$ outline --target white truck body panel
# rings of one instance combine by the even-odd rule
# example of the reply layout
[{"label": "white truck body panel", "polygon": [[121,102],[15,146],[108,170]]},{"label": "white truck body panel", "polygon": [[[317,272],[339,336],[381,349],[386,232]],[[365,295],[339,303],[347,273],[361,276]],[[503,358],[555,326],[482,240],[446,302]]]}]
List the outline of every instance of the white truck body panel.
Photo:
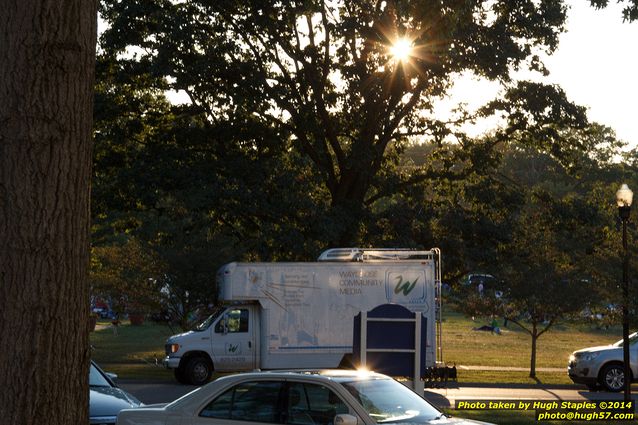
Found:
[{"label": "white truck body panel", "polygon": [[[221,321],[227,319],[227,313],[217,318],[207,331],[184,334],[181,338],[172,337],[168,341],[180,343],[180,351],[176,356],[185,354],[194,342],[201,349],[210,342],[208,353],[217,371],[237,371],[254,369],[329,368],[338,367],[344,355],[352,353],[354,317],[362,311],[369,311],[382,304],[399,304],[414,312],[422,313],[427,327],[426,366],[435,366],[437,351],[436,317],[437,311],[437,290],[439,285],[438,250],[432,250],[431,256],[411,259],[357,257],[359,261],[334,261],[263,263],[230,263],[221,267],[217,274],[220,301],[231,304],[226,311],[248,310],[250,328],[241,334],[222,332]],[[177,367],[180,359],[174,356],[166,360],[167,367]],[[386,250],[377,250],[385,255]]]}]

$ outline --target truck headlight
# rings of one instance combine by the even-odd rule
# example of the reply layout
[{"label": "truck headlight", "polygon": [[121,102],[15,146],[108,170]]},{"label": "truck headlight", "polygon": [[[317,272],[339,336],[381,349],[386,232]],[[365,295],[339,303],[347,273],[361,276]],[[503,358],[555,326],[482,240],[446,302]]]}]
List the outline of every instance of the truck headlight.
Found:
[{"label": "truck headlight", "polygon": [[180,347],[179,344],[173,343],[171,344],[166,344],[166,354],[168,355],[178,352]]}]

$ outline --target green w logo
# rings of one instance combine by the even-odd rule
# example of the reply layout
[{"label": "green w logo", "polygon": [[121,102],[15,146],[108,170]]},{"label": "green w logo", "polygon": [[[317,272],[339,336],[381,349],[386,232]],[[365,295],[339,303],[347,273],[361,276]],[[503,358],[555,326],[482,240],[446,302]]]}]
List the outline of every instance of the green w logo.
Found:
[{"label": "green w logo", "polygon": [[229,344],[228,348],[228,352],[233,353],[235,353],[237,350],[239,346],[237,345],[235,345]]},{"label": "green w logo", "polygon": [[418,280],[418,276],[413,282],[411,282],[407,280],[403,283],[403,277],[401,276],[397,276],[398,282],[394,290],[395,294],[400,294],[398,293],[403,292],[403,295],[406,296],[414,289]]}]

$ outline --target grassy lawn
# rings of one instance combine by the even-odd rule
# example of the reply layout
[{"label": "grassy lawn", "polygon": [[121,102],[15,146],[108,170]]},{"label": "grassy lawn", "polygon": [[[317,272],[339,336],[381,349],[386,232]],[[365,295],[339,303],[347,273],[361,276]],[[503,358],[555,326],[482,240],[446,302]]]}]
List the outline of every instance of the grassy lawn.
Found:
[{"label": "grassy lawn", "polygon": [[92,358],[106,371],[118,374],[119,378],[132,379],[172,379],[173,373],[162,366],[161,362],[164,357],[164,344],[167,338],[177,332],[177,330],[172,331],[168,327],[148,322],[140,326],[133,326],[127,321],[123,321],[118,328],[117,336],[113,331],[110,322],[98,322],[98,329],[90,334],[90,342],[92,346]]},{"label": "grassy lawn", "polygon": [[[502,328],[502,333],[498,335],[472,329],[490,323],[491,319],[485,318],[478,318],[474,321],[448,309],[444,312],[443,335],[443,358],[448,364],[465,365],[474,365],[530,368],[531,336],[510,321],[507,328]],[[566,369],[569,355],[575,350],[598,345],[606,345],[614,342],[621,338],[620,327],[601,330],[585,325],[568,324],[570,325],[557,325],[541,336],[537,342],[537,368],[549,367]],[[528,372],[488,372],[465,370],[459,370],[459,381],[464,382],[503,382],[532,383],[536,382],[527,377]],[[566,373],[558,375],[550,372],[537,372],[538,378],[542,383],[571,383]],[[502,326],[502,319],[498,322]]]},{"label": "grassy lawn", "polygon": [[501,383],[516,384],[526,384],[530,385],[543,384],[551,384],[555,385],[574,384],[567,375],[565,366],[565,371],[560,373],[554,372],[537,372],[535,380],[529,377],[529,371],[488,371],[466,370],[458,370],[458,377],[457,381],[461,384],[466,383],[484,383],[497,384]]}]

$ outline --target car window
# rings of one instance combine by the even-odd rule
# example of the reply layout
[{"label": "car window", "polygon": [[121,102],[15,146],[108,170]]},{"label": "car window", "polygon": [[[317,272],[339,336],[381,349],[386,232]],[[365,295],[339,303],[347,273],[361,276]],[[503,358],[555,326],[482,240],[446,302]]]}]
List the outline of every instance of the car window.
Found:
[{"label": "car window", "polygon": [[391,379],[370,379],[368,380],[357,380],[350,382],[342,382],[343,386],[357,399],[373,420],[379,423],[420,423],[435,419],[440,416],[440,412],[421,397],[403,385]]},{"label": "car window", "polygon": [[281,423],[281,413],[279,407],[280,394],[283,385],[281,382],[261,381],[249,382],[240,384],[232,388],[210,402],[200,413],[201,417],[254,422]]},{"label": "car window", "polygon": [[323,385],[306,383],[290,383],[288,389],[288,394],[286,406],[285,423],[293,425],[332,425],[335,415],[349,412],[347,405],[331,390]]},{"label": "car window", "polygon": [[215,328],[216,333],[224,333],[224,325],[226,325],[226,332],[231,333],[244,333],[249,331],[249,309],[234,309],[227,312],[224,316],[217,324]]},{"label": "car window", "polygon": [[111,384],[93,364],[90,365],[89,382],[90,387],[111,387]]}]

